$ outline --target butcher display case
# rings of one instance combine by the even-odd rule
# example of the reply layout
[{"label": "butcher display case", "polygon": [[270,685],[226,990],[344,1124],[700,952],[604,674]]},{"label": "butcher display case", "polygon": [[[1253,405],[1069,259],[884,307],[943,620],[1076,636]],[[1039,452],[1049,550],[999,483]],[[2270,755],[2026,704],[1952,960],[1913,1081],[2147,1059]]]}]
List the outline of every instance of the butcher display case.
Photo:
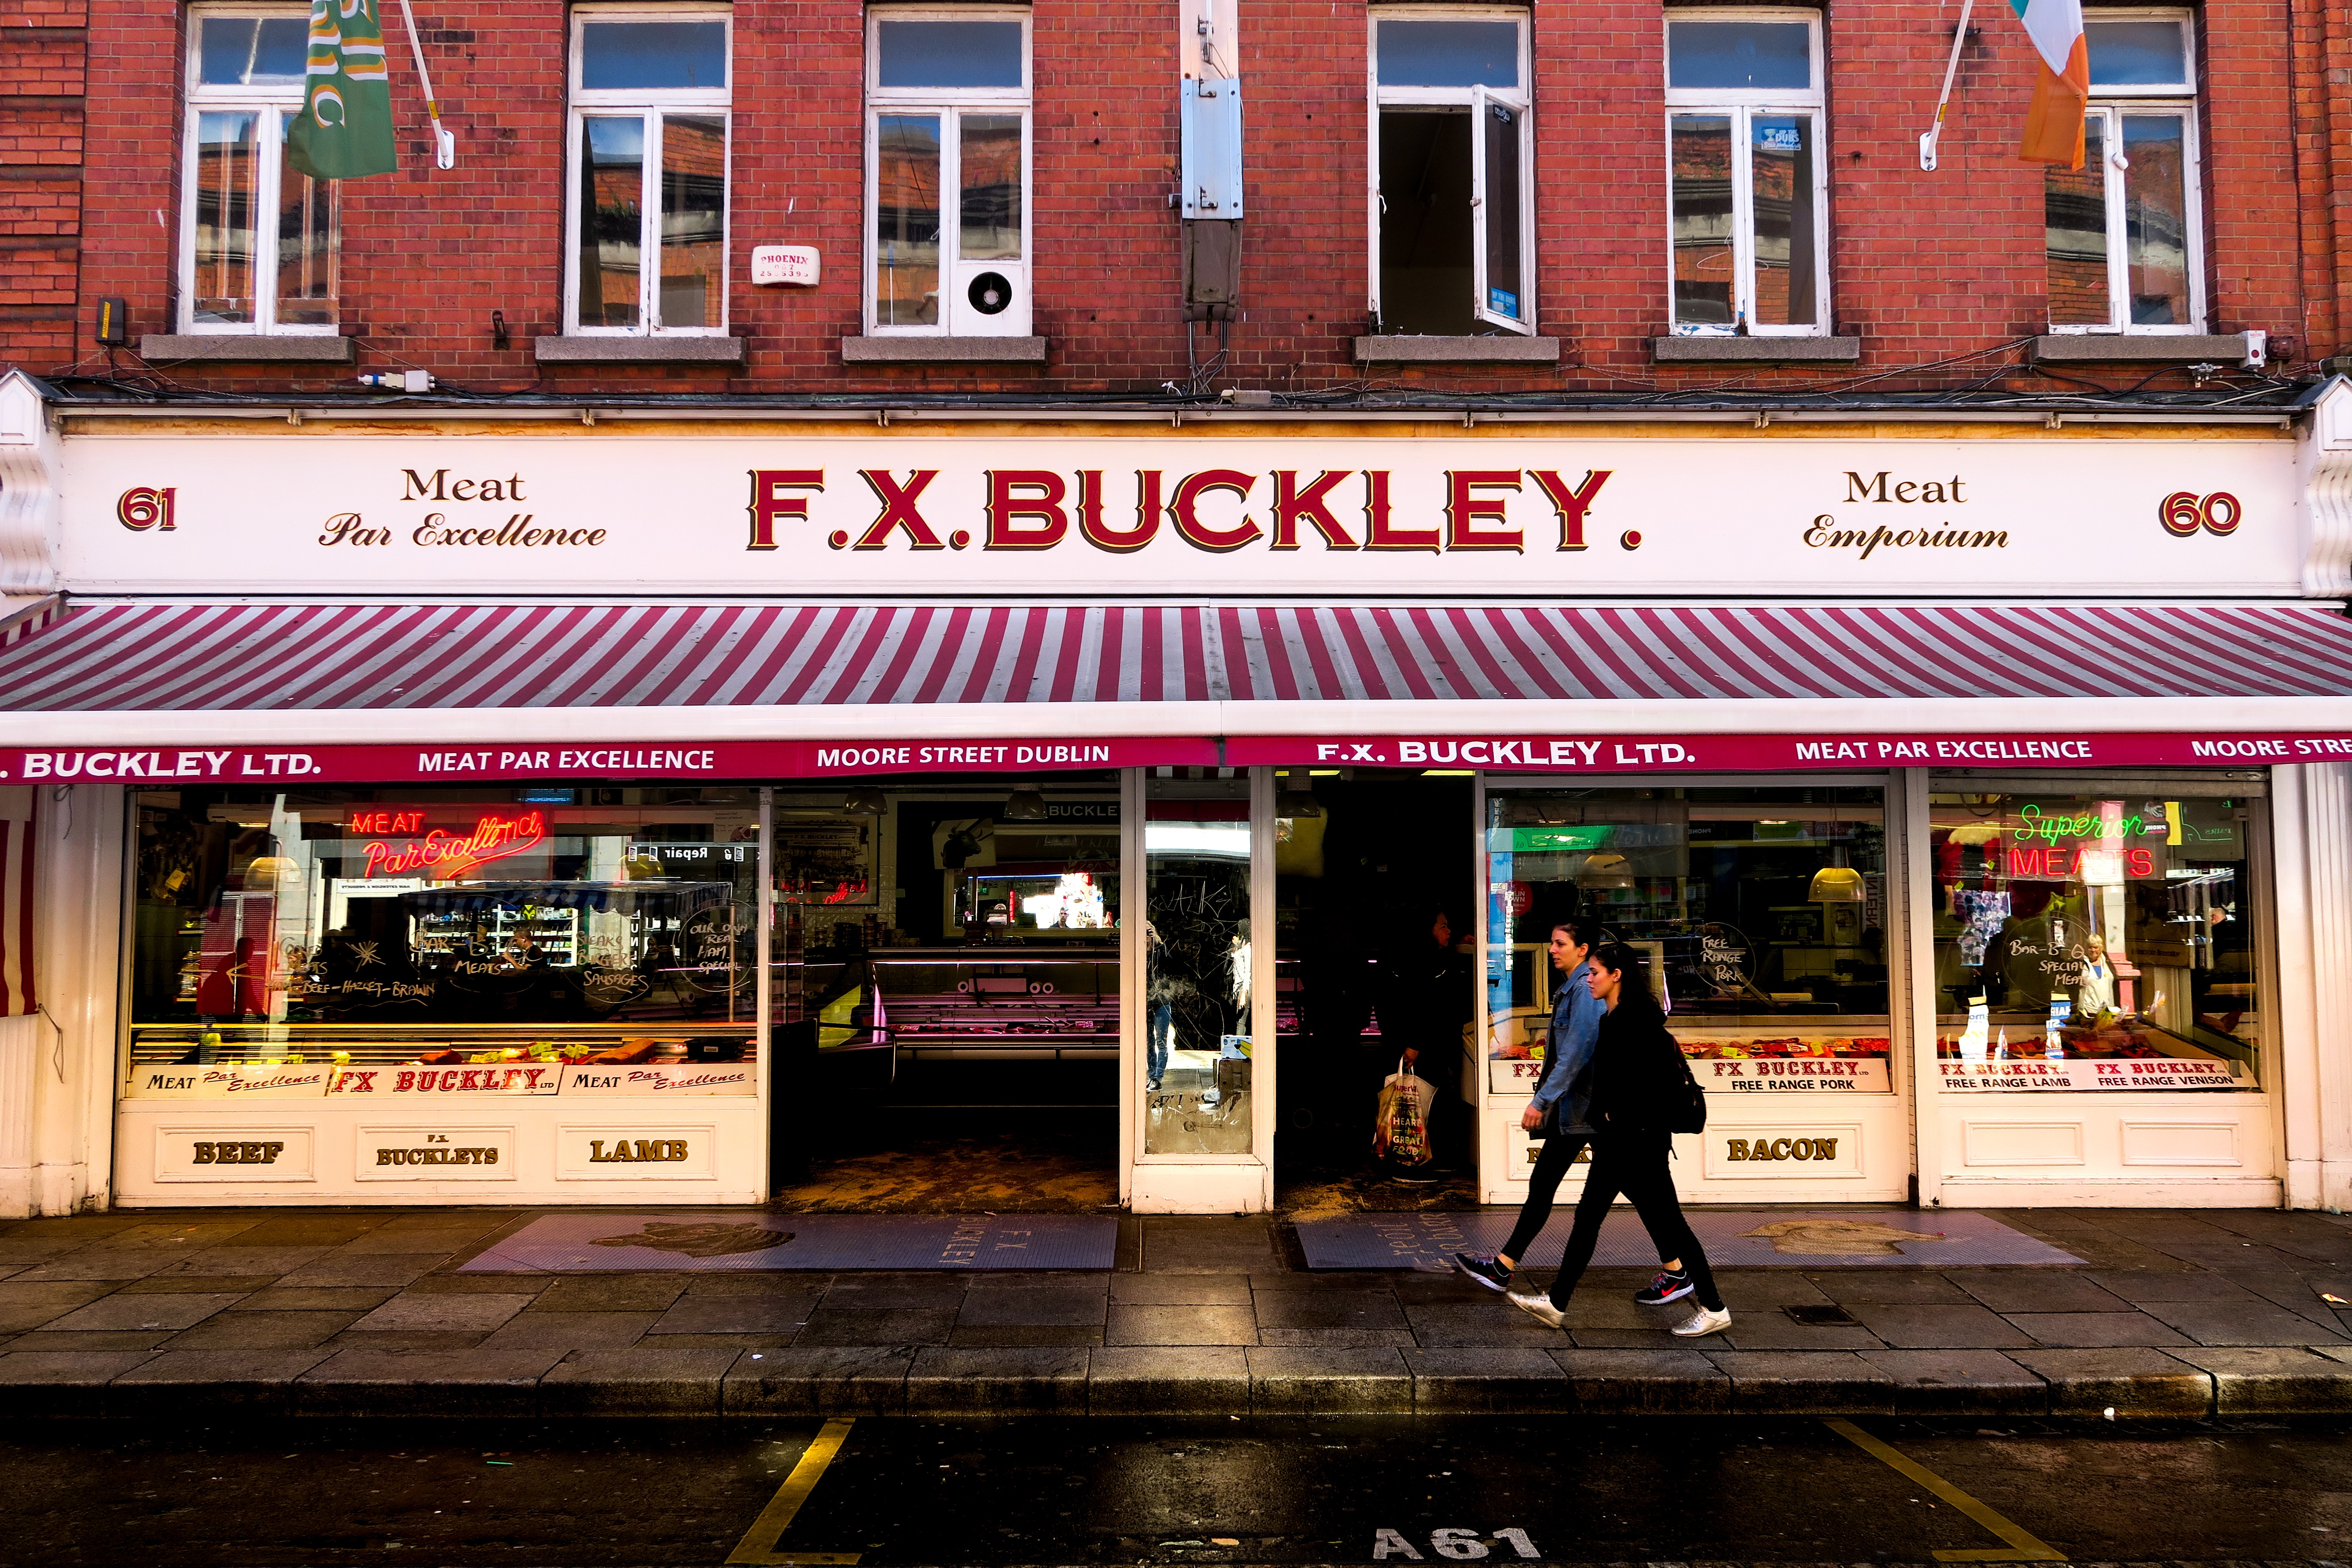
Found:
[{"label": "butcher display case", "polygon": [[819,1021],[819,1048],[825,1052],[890,1048],[903,1060],[990,1059],[1114,1059],[1118,1054],[1119,963],[1117,948],[1109,943],[988,951],[965,948],[894,948],[849,958],[811,962],[803,970],[811,1015]]}]

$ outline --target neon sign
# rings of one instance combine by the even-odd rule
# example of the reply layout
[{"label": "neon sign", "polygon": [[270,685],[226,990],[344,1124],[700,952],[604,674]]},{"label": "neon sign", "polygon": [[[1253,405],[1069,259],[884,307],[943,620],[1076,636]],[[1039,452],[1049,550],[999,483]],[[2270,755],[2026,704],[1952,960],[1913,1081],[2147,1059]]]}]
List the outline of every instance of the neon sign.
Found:
[{"label": "neon sign", "polygon": [[854,901],[863,901],[869,889],[869,885],[865,878],[861,876],[854,879],[845,879],[838,881],[835,889],[824,897],[820,902],[826,905],[833,905]]},{"label": "neon sign", "polygon": [[[547,837],[543,814],[535,810],[511,816],[488,816],[479,818],[469,833],[460,836],[436,828],[398,846],[381,840],[369,843],[364,849],[364,877],[409,875],[424,871],[436,879],[453,879],[482,863],[526,852],[542,844]],[[395,820],[414,822],[421,819],[422,813],[396,815]]]},{"label": "neon sign", "polygon": [[2110,819],[2095,814],[2046,816],[2038,805],[2027,802],[2017,808],[2021,825],[2011,831],[2018,841],[2037,838],[2053,846],[2062,837],[2104,838],[2110,837],[2127,837],[2165,828],[2148,829],[2142,816],[2137,813]]},{"label": "neon sign", "polygon": [[425,813],[421,810],[362,810],[354,808],[343,826],[344,833],[352,836],[374,836],[412,834],[423,831]]},{"label": "neon sign", "polygon": [[2118,852],[2095,848],[2010,848],[2006,858],[2009,876],[2028,880],[2083,880],[2105,883],[2156,876],[2158,868],[2151,849],[2135,847]]}]

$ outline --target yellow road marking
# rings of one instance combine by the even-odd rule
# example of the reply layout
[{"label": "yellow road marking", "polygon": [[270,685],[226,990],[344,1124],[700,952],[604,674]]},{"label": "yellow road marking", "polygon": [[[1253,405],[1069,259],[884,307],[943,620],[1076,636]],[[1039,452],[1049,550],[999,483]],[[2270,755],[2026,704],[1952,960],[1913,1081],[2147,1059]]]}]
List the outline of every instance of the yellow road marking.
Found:
[{"label": "yellow road marking", "polygon": [[859,1563],[861,1553],[824,1552],[784,1550],[780,1540],[844,1444],[855,1417],[827,1420],[765,1508],[724,1563],[730,1565],[831,1565],[843,1568]]},{"label": "yellow road marking", "polygon": [[1824,1420],[1828,1427],[1963,1513],[2009,1544],[2007,1549],[1979,1549],[1933,1552],[1933,1558],[1944,1563],[2063,1562],[2064,1554],[1849,1421],[1832,1418]]}]

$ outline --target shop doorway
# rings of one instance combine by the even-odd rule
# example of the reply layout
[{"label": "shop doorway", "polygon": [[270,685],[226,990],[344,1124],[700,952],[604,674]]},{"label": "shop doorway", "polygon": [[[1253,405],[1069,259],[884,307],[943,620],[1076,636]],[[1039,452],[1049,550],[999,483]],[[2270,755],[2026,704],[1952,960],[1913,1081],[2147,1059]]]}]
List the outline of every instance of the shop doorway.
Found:
[{"label": "shop doorway", "polygon": [[[1469,1034],[1476,1015],[1475,923],[1478,916],[1474,777],[1467,773],[1298,768],[1276,774],[1276,889],[1278,1037],[1276,1172],[1277,1205],[1297,1213],[1470,1205],[1475,1197],[1475,1060]],[[1375,1156],[1374,1135],[1381,1086],[1410,1052],[1412,1070],[1433,1089],[1430,1160],[1419,1164]]]},{"label": "shop doorway", "polygon": [[778,1052],[772,1096],[777,1199],[790,1207],[828,1211],[1095,1213],[1117,1203],[1120,978],[1120,794],[1116,775],[878,781],[845,789],[777,788],[772,806],[776,908],[771,1009]]}]

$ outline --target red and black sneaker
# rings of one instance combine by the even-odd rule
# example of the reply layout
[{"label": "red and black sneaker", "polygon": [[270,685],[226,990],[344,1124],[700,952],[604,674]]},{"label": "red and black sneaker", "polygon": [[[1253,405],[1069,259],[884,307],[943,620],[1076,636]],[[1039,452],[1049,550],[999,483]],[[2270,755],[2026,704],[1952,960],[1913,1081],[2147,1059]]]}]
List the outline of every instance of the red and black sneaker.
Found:
[{"label": "red and black sneaker", "polygon": [[1696,1287],[1686,1270],[1660,1271],[1650,1284],[1635,1293],[1633,1300],[1642,1305],[1661,1305],[1680,1300],[1692,1294]]}]

